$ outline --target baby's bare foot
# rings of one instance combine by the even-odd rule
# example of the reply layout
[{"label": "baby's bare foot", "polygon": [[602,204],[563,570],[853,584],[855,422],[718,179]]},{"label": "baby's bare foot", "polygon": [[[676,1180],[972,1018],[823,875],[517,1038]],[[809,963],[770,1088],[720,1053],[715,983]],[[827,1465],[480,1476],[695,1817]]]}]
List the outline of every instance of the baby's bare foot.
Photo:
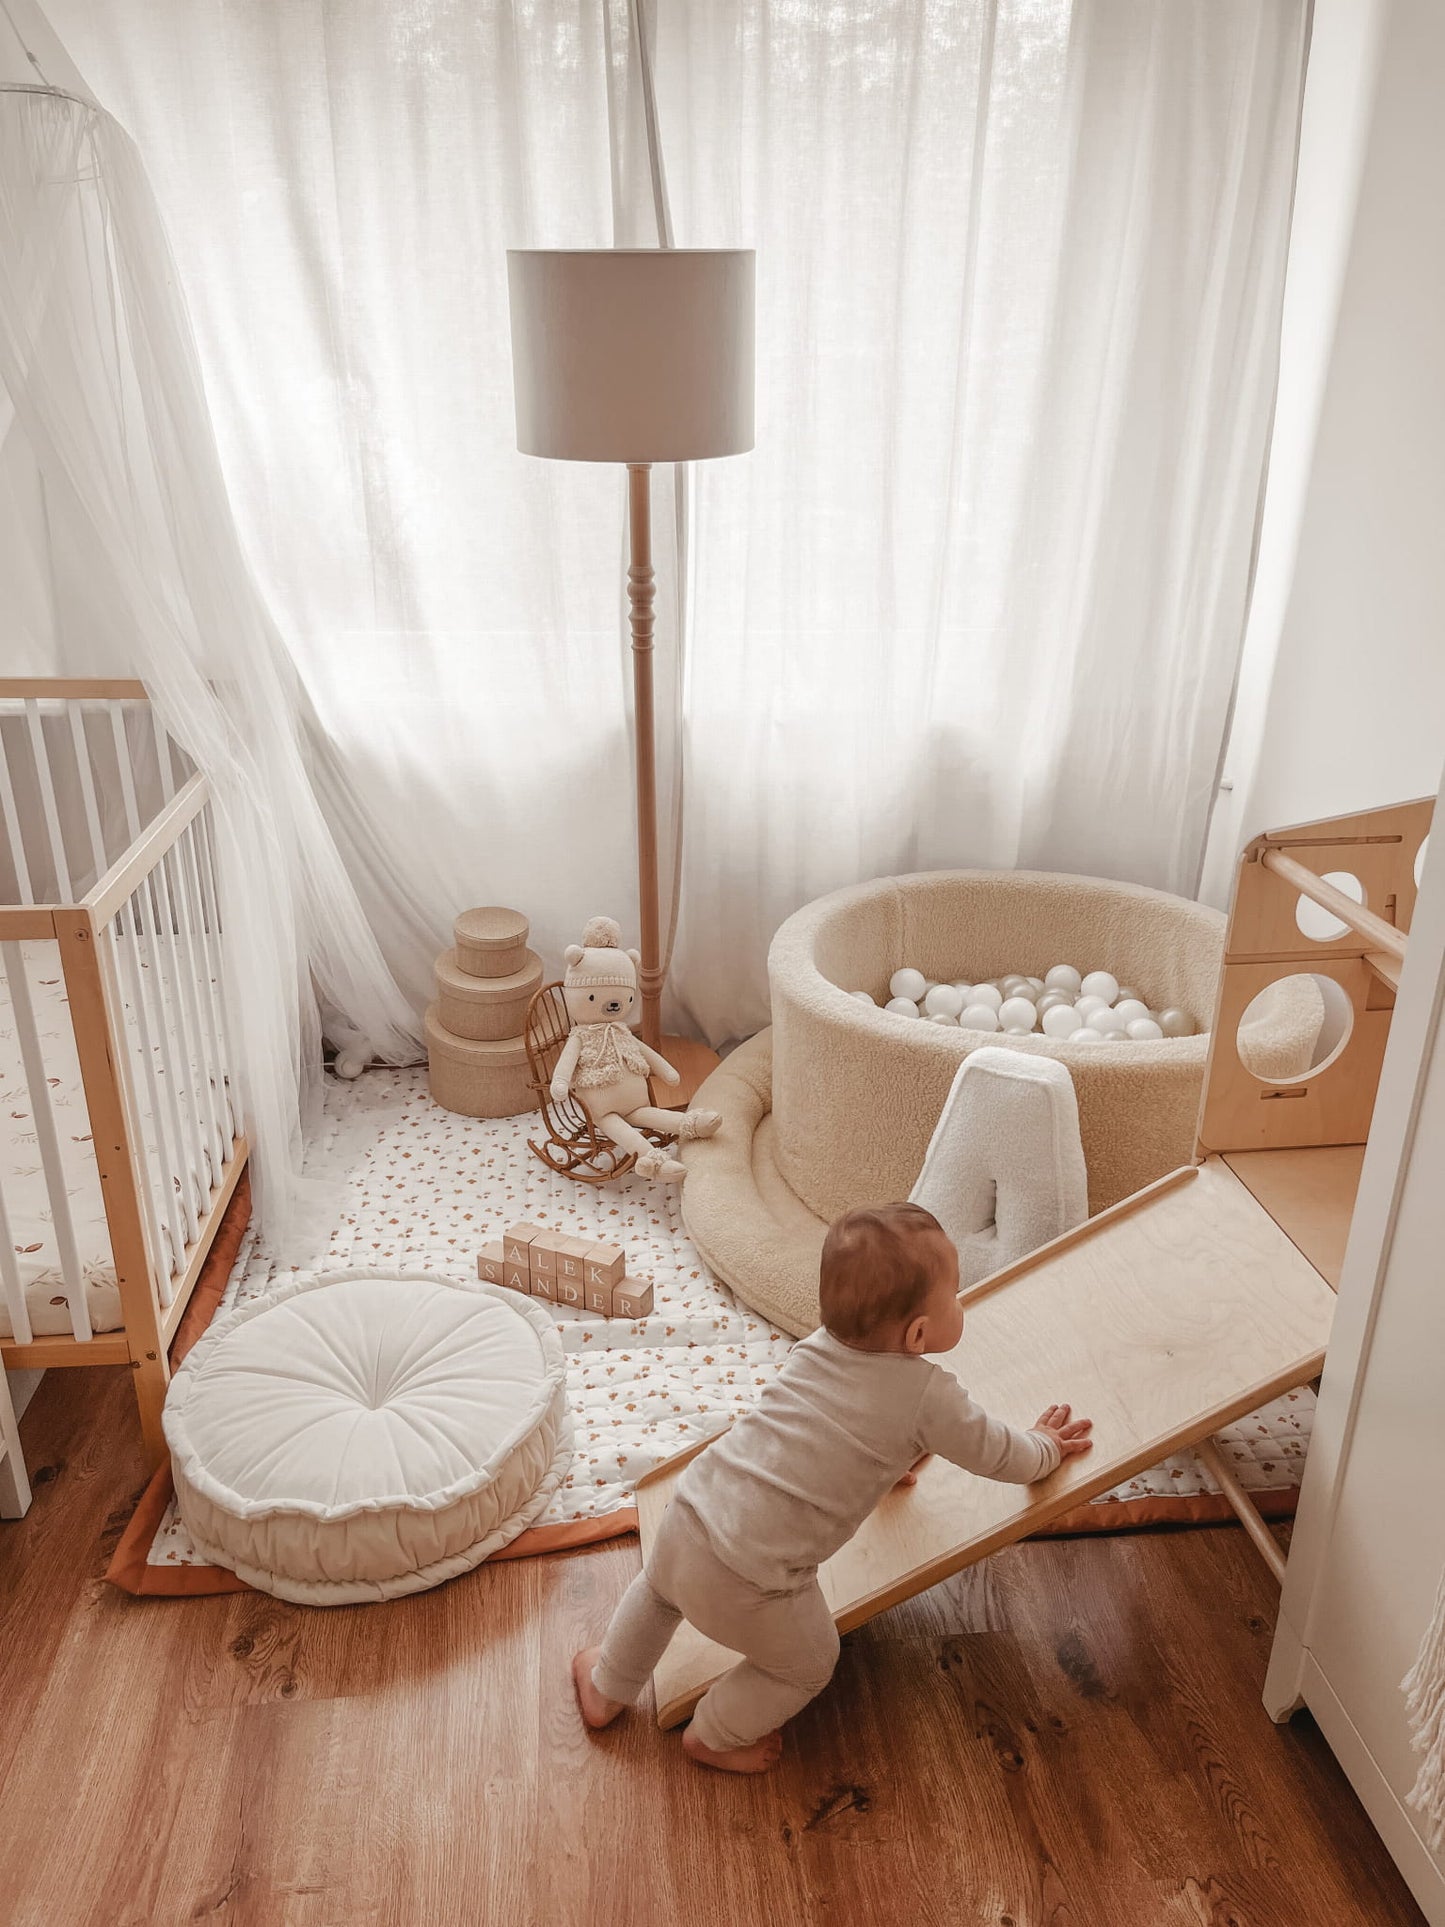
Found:
[{"label": "baby's bare foot", "polygon": [[746,1747],[721,1751],[711,1749],[698,1738],[693,1727],[689,1726],[683,1734],[683,1748],[696,1763],[723,1771],[744,1774],[754,1774],[768,1771],[777,1763],[782,1751],[782,1731],[775,1730]]},{"label": "baby's bare foot", "polygon": [[607,1698],[601,1693],[593,1681],[592,1673],[601,1649],[595,1646],[578,1652],[572,1662],[572,1675],[580,1711],[587,1726],[593,1729],[602,1729],[611,1723],[624,1708],[625,1703]]}]

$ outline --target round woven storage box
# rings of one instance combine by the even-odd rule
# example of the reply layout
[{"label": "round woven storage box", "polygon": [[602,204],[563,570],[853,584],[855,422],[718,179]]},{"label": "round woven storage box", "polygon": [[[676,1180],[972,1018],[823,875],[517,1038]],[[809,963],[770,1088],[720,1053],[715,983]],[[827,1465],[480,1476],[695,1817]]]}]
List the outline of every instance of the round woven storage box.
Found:
[{"label": "round woven storage box", "polygon": [[464,911],[454,921],[454,961],[461,971],[483,979],[508,977],[527,968],[529,921],[520,912],[497,906],[485,906]]},{"label": "round woven storage box", "polygon": [[441,1023],[435,1003],[424,1013],[431,1093],[437,1103],[450,1110],[473,1117],[497,1117],[524,1113],[538,1108],[538,1095],[531,1085],[524,1042],[520,1035],[493,1041],[467,1039],[452,1032]]},{"label": "round woven storage box", "polygon": [[457,1037],[478,1041],[514,1040],[523,1033],[530,999],[541,985],[543,972],[541,959],[528,949],[524,968],[504,977],[480,977],[459,967],[454,950],[442,953],[435,966],[437,997],[436,1007],[439,1025]]},{"label": "round woven storage box", "polygon": [[536,1520],[565,1476],[573,1452],[564,1353],[551,1317],[532,1301],[498,1288],[417,1272],[368,1270],[297,1278],[269,1297],[223,1313],[195,1346],[172,1381],[163,1416],[180,1514],[199,1551],[261,1589],[297,1603],[327,1605],[382,1600],[418,1591],[469,1570]]}]

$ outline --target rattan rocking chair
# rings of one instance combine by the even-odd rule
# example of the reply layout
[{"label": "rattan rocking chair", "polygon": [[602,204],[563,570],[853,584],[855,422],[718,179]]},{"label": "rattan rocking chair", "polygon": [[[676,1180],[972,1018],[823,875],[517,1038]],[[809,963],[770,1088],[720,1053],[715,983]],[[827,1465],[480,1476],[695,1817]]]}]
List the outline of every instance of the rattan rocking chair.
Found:
[{"label": "rattan rocking chair", "polygon": [[[524,1027],[524,1040],[533,1090],[538,1094],[544,1140],[528,1139],[529,1147],[551,1170],[594,1185],[626,1175],[636,1163],[636,1154],[624,1151],[598,1130],[579,1101],[570,1095],[559,1105],[551,1094],[550,1080],[571,1026],[560,980],[542,986],[530,1001]],[[646,1128],[643,1134],[660,1147],[670,1144],[667,1137]]]}]

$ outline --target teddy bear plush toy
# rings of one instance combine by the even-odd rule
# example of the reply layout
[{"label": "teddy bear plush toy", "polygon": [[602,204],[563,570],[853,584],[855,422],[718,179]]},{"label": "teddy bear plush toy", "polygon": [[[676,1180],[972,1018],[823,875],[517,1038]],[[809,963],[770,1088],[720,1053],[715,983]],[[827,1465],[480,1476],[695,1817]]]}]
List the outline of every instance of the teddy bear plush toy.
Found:
[{"label": "teddy bear plush toy", "polygon": [[683,1141],[714,1136],[721,1123],[720,1114],[707,1110],[675,1111],[653,1106],[648,1081],[650,1075],[673,1087],[682,1081],[676,1069],[631,1031],[628,1021],[639,1001],[637,970],[641,953],[621,948],[619,925],[609,917],[593,917],[585,927],[581,944],[567,946],[563,992],[571,1027],[555,1067],[550,1087],[553,1099],[560,1104],[569,1094],[579,1101],[598,1130],[625,1151],[635,1154],[640,1175],[681,1181],[686,1166],[644,1136],[641,1126]]}]

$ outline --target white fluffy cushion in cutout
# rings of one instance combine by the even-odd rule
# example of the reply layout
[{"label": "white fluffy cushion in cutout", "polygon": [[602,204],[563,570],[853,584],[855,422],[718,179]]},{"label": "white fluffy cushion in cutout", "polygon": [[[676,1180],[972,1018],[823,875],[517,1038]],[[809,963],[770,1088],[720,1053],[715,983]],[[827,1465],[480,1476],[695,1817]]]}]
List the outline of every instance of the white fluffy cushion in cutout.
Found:
[{"label": "white fluffy cushion in cutout", "polygon": [[572,1455],[562,1347],[552,1320],[538,1304],[503,1289],[400,1270],[340,1272],[303,1279],[221,1316],[187,1357],[172,1384],[163,1416],[181,1514],[200,1551],[258,1588],[302,1604],[345,1604],[384,1599],[421,1590],[467,1570],[509,1542],[539,1515],[565,1474]]},{"label": "white fluffy cushion in cutout", "polygon": [[973,1051],[959,1066],[910,1197],[935,1215],[959,1251],[961,1285],[970,1286],[1083,1222],[1088,1214],[1087,1176],[1072,1079],[1062,1063],[1004,1048],[986,1047]]}]

